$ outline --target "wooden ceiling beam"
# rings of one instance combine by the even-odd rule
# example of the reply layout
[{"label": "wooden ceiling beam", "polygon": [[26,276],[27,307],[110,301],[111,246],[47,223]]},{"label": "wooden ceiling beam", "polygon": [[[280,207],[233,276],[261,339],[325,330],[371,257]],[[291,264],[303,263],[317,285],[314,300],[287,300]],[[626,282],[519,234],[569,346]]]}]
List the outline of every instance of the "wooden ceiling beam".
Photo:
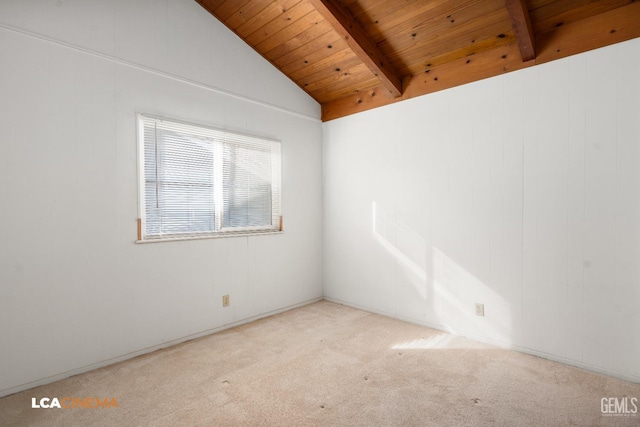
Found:
[{"label": "wooden ceiling beam", "polygon": [[371,89],[340,99],[322,105],[322,120],[326,121],[375,108],[400,101],[435,92],[534,65],[535,61],[522,62],[517,45],[514,41],[514,43],[488,50],[437,66],[425,72],[411,76],[405,77],[405,90],[401,98],[393,98],[386,96],[381,87]]},{"label": "wooden ceiling beam", "polygon": [[564,25],[551,32],[540,35],[537,41],[537,55],[534,60],[522,61],[516,43],[485,51],[435,67],[427,73],[419,73],[405,78],[405,90],[401,98],[393,98],[385,94],[382,87],[365,90],[350,96],[322,104],[322,120],[327,121],[419,96],[524,68],[640,37],[640,2],[635,2],[595,16]]},{"label": "wooden ceiling beam", "polygon": [[536,58],[535,37],[527,5],[525,0],[506,0],[506,7],[508,11],[517,40],[522,59],[525,62]]},{"label": "wooden ceiling beam", "polygon": [[399,97],[402,93],[402,79],[392,67],[391,63],[378,48],[376,44],[370,40],[358,22],[335,0],[308,0],[316,9],[335,29],[347,42],[349,46],[360,59],[373,73],[381,82],[383,87],[394,97]]}]

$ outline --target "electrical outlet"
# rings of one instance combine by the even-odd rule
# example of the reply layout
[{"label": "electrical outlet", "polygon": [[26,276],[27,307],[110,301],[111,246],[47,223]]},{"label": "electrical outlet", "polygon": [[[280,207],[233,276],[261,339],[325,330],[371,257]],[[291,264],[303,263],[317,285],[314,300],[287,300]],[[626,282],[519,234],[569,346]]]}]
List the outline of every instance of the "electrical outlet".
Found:
[{"label": "electrical outlet", "polygon": [[222,298],[222,303],[223,307],[226,307],[230,305],[230,302],[229,295],[224,295]]},{"label": "electrical outlet", "polygon": [[475,306],[475,314],[478,316],[484,316],[484,304],[478,303],[476,303]]}]

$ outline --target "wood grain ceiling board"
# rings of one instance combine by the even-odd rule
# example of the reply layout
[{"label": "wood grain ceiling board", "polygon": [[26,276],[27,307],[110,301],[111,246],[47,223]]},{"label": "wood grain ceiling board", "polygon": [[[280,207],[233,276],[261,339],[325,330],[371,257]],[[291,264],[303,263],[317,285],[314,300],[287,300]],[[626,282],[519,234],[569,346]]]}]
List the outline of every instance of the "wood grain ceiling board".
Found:
[{"label": "wood grain ceiling board", "polygon": [[558,2],[550,3],[530,11],[533,26],[536,34],[546,33],[562,26],[600,14],[601,14],[633,2],[629,0],[601,0],[597,1],[589,0],[571,0],[573,1]]},{"label": "wood grain ceiling board", "polygon": [[237,29],[241,26],[245,24],[253,18],[260,16],[262,11],[267,7],[264,3],[255,1],[249,1],[237,10],[226,19],[226,25],[231,29],[237,32]]},{"label": "wood grain ceiling board", "polygon": [[537,39],[537,52],[536,63],[543,63],[613,44],[640,37],[640,2],[634,2],[622,7],[613,9],[607,12],[577,21],[568,25],[564,25],[551,32],[540,34]]},{"label": "wood grain ceiling board", "polygon": [[320,18],[317,12],[307,3],[303,1],[277,17],[256,31],[245,38],[244,40],[260,52],[268,51],[289,38],[297,35],[302,32],[310,26],[316,25]]},{"label": "wood grain ceiling board", "polygon": [[515,35],[512,31],[501,33],[501,37],[489,36],[485,39],[478,37],[470,44],[465,43],[461,43],[459,47],[441,51],[433,51],[426,55],[416,55],[414,62],[408,62],[407,67],[408,72],[404,75],[415,75],[426,71],[447,63],[463,58],[467,58],[471,59],[474,55],[503,46],[511,44],[515,42]]},{"label": "wood grain ceiling board", "polygon": [[294,72],[303,68],[309,67],[313,67],[317,62],[322,61],[339,51],[348,47],[345,41],[334,32],[330,31],[300,47],[291,51],[273,62],[284,74],[289,75]]},{"label": "wood grain ceiling board", "polygon": [[227,0],[195,0],[199,3],[208,11],[213,14],[213,11],[220,5],[226,1]]},{"label": "wood grain ceiling board", "polygon": [[[289,38],[285,38],[282,42],[270,50],[263,50],[265,57],[274,63],[280,58],[292,51],[311,42],[328,33],[333,32],[331,26],[326,21],[319,19],[313,19],[314,23],[310,25],[300,33],[293,35]],[[297,31],[296,27],[293,27],[287,30],[293,34],[292,30]],[[308,15],[309,18],[318,18],[316,17],[311,17]]]},{"label": "wood grain ceiling board", "polygon": [[374,85],[381,84],[365,64],[360,63],[345,68],[341,68],[342,71],[326,77],[323,79],[305,86],[312,96],[321,98],[320,104],[331,100],[334,93],[353,93],[354,84],[358,87],[370,87]]},{"label": "wood grain ceiling board", "polygon": [[474,56],[443,64],[430,72],[405,78],[405,89],[400,100],[386,97],[380,92],[380,88],[375,88],[322,104],[322,119],[326,121],[407,99],[509,72],[562,58],[579,53],[631,39],[640,37],[640,1],[561,27],[555,31],[539,35],[537,42],[537,57],[533,60],[524,62],[519,59],[519,50],[516,43],[483,52]]},{"label": "wood grain ceiling board", "polygon": [[[377,43],[396,36],[410,34],[421,28],[428,28],[438,22],[454,23],[457,14],[470,8],[475,11],[475,17],[479,17],[478,8],[487,7],[486,1],[493,2],[501,0],[461,0],[457,1],[445,0],[435,0],[431,1],[421,0],[388,14],[383,12],[379,17],[371,18],[361,17],[365,22],[365,28]],[[481,14],[485,13],[484,9]]]},{"label": "wood grain ceiling board", "polygon": [[219,19],[226,23],[229,18],[239,9],[249,3],[252,0],[227,0],[217,5],[213,11]]},{"label": "wood grain ceiling board", "polygon": [[[401,56],[404,51],[410,51],[415,47],[436,41],[441,42],[451,39],[462,33],[467,33],[468,44],[472,42],[477,32],[486,32],[483,27],[498,20],[503,20],[503,28],[506,32],[511,29],[508,19],[508,15],[502,1],[491,0],[485,4],[471,2],[465,7],[453,10],[449,8],[429,18],[425,15],[419,20],[411,19],[384,34],[386,38],[379,43],[384,51],[387,47]],[[490,34],[496,36],[499,34]]]},{"label": "wood grain ceiling board", "polygon": [[[322,105],[324,121],[405,99],[575,54],[640,36],[640,0],[195,0],[313,97]],[[402,93],[397,99],[389,94],[389,81],[375,72],[381,62],[392,68],[396,77],[402,79]],[[531,22],[531,31],[524,31],[522,23],[528,18]],[[523,60],[523,46],[530,46],[526,56],[529,60]],[[514,15],[513,1],[518,1],[518,15]],[[363,50],[359,48],[363,39],[370,47]],[[359,27],[359,35],[352,31],[352,26]]]},{"label": "wood grain ceiling board", "polygon": [[[244,23],[236,28],[234,31],[244,39],[249,35],[255,32],[290,9],[302,1],[300,0],[286,0],[278,2],[270,2],[258,13],[250,17],[246,17]],[[255,4],[264,5],[264,2],[255,2]]]},{"label": "wood grain ceiling board", "polygon": [[[465,14],[463,18],[447,20],[435,23],[431,26],[421,26],[409,34],[404,34],[400,37],[389,38],[387,43],[380,43],[381,49],[403,74],[412,74],[418,71],[411,68],[422,62],[432,62],[433,58],[467,47],[473,51],[483,48],[489,48],[505,44],[507,37],[511,38],[513,34],[507,10],[503,8],[498,8],[479,17],[471,11]],[[474,46],[478,41],[484,41],[480,45]]]},{"label": "wood grain ceiling board", "polygon": [[331,55],[321,60],[314,61],[308,66],[292,72],[288,73],[288,76],[295,81],[303,80],[308,83],[319,80],[319,78],[323,78],[330,74],[338,72],[342,69],[345,69],[354,63],[360,63],[356,55],[347,46],[343,49],[335,52]]},{"label": "wood grain ceiling board", "polygon": [[342,36],[349,46],[358,57],[380,81],[387,91],[394,97],[399,97],[402,93],[402,77],[397,71],[386,57],[380,50],[376,43],[367,35],[360,24],[356,21],[348,10],[341,5],[340,0],[309,0],[314,6],[333,27],[338,34]]},{"label": "wood grain ceiling board", "polygon": [[[317,67],[315,71],[311,70],[310,72],[302,73],[298,74],[296,81],[301,81],[304,89],[311,92],[324,84],[337,79],[344,79],[344,76],[353,75],[352,69],[363,63],[350,50],[343,50],[344,55],[340,59],[336,58],[336,61],[324,66]],[[367,79],[373,77],[373,75],[367,75]],[[336,57],[341,55],[335,55],[330,58]]]},{"label": "wood grain ceiling board", "polygon": [[[363,80],[359,82],[358,89],[354,90],[353,86],[348,85],[343,87],[329,87],[320,89],[314,93],[319,99],[322,99],[321,104],[323,104],[332,100],[344,98],[361,92],[362,91],[367,91],[380,85],[380,82],[375,77],[368,80]],[[381,86],[380,91],[387,92]]]}]

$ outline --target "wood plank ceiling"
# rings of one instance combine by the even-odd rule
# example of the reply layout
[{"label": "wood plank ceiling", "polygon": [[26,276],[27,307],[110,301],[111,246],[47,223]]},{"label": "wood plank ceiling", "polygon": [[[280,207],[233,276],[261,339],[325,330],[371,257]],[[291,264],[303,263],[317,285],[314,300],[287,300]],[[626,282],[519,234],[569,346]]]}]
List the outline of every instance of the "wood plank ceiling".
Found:
[{"label": "wood plank ceiling", "polygon": [[627,40],[640,36],[640,0],[500,0],[196,0],[211,13],[322,105],[322,120],[329,120],[395,102]]}]

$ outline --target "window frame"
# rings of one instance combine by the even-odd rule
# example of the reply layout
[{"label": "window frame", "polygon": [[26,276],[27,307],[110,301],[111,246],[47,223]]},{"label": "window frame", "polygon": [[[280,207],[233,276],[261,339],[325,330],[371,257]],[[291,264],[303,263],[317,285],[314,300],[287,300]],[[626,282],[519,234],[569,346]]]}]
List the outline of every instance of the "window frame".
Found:
[{"label": "window frame", "polygon": [[[136,243],[150,243],[170,241],[198,240],[205,239],[279,234],[283,233],[282,220],[282,146],[281,140],[223,128],[138,112],[136,116],[137,162],[138,198],[138,234]],[[277,204],[278,209],[275,209],[272,200],[271,217],[271,224],[259,226],[231,227],[225,227],[223,216],[219,220],[221,224],[219,230],[202,232],[150,235],[146,235],[146,190],[145,161],[145,132],[144,119],[163,121],[180,125],[189,126],[237,136],[260,140],[264,142],[278,144],[277,181],[277,190],[273,192],[278,199]],[[214,182],[214,186],[221,190],[224,186],[222,181]],[[224,211],[224,206],[215,210],[216,214]],[[274,181],[270,180],[270,185],[274,186]],[[219,198],[224,198],[224,194],[220,194]],[[222,143],[218,146],[222,148]]]}]

